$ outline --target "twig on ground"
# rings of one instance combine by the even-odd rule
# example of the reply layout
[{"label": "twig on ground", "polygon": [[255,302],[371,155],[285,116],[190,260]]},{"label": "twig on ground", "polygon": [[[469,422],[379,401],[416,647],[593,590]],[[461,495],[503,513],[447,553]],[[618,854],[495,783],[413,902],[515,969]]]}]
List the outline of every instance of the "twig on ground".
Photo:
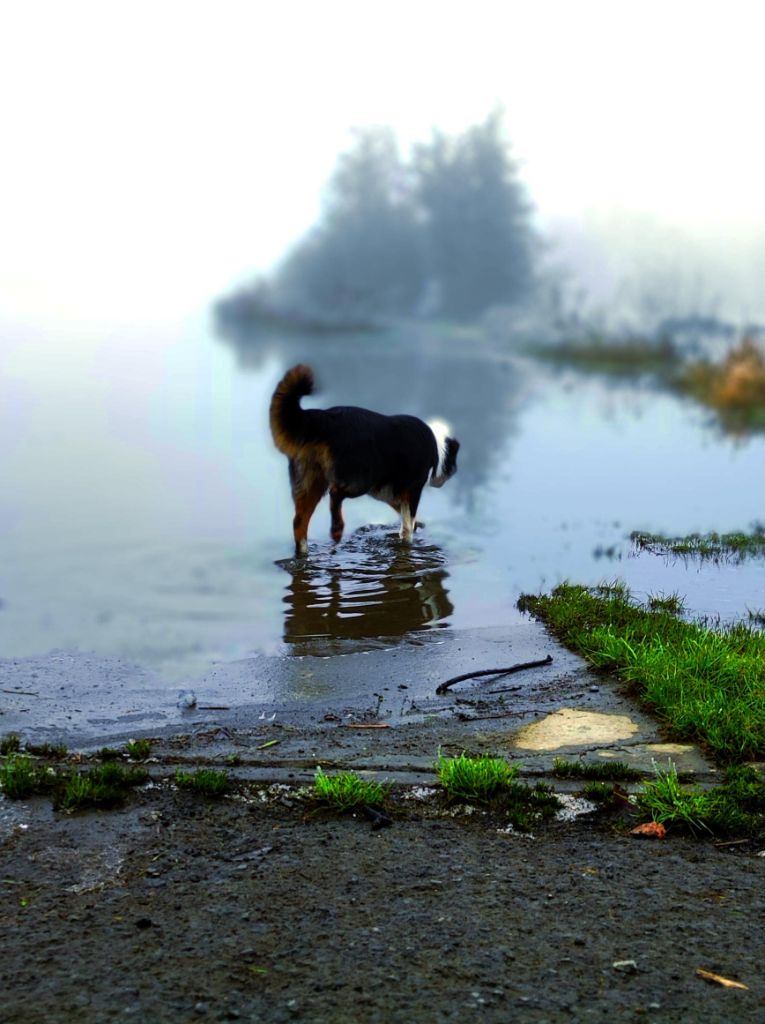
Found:
[{"label": "twig on ground", "polygon": [[372,821],[372,830],[377,830],[385,826],[392,825],[392,819],[383,812],[376,809],[368,805],[363,805],[361,809],[364,815]]},{"label": "twig on ground", "polygon": [[549,654],[546,658],[539,660],[521,663],[508,667],[482,670],[466,673],[452,678],[440,684],[436,689],[436,694],[444,693],[447,689],[457,683],[468,679],[491,675],[505,675],[510,674],[528,669],[540,667],[550,664],[553,659]]}]

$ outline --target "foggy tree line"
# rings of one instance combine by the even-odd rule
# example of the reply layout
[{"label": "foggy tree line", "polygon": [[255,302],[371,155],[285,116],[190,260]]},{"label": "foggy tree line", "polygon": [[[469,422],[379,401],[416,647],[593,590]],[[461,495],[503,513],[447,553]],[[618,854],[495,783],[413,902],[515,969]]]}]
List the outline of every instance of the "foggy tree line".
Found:
[{"label": "foggy tree line", "polygon": [[530,221],[530,208],[505,136],[500,110],[456,136],[435,131],[429,141],[416,145],[408,159],[403,159],[393,130],[384,126],[358,130],[351,148],[340,156],[327,188],[323,211],[318,223],[299,241],[261,291],[283,308],[355,318],[376,314],[435,315],[459,319],[475,318],[491,306],[512,304],[528,295],[533,285],[536,244]]}]

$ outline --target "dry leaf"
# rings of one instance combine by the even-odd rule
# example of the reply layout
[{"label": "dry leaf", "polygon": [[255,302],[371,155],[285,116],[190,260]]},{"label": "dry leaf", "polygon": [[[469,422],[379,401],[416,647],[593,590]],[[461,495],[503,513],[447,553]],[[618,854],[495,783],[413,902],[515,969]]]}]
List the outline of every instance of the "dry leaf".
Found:
[{"label": "dry leaf", "polygon": [[705,970],[701,968],[697,968],[696,973],[697,976],[725,987],[745,990],[749,990],[748,986],[744,984],[709,971]]},{"label": "dry leaf", "polygon": [[663,824],[656,822],[649,822],[637,826],[630,831],[630,834],[640,837],[655,838],[664,838],[666,835],[666,829]]},{"label": "dry leaf", "polygon": [[345,727],[359,729],[377,729],[390,728],[389,723],[350,723]]}]

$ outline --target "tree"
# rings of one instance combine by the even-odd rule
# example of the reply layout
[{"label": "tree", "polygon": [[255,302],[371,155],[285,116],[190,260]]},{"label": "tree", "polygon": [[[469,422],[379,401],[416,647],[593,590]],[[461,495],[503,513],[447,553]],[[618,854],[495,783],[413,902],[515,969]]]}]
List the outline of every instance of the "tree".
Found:
[{"label": "tree", "polygon": [[429,143],[416,146],[411,162],[403,163],[391,128],[379,127],[357,131],[353,146],[341,156],[328,186],[321,220],[288,256],[278,274],[276,291],[282,304],[304,312],[356,317],[369,315],[422,313],[427,304],[432,312],[461,319],[475,318],[492,306],[513,304],[528,295],[534,283],[535,240],[530,224],[530,209],[504,134],[502,113],[498,109],[481,123],[452,138],[437,130]]},{"label": "tree", "polygon": [[341,157],[329,184],[322,219],[288,257],[279,275],[280,290],[294,301],[324,310],[345,313],[399,313],[411,310],[422,287],[423,278],[421,232],[413,202],[411,176],[400,159],[394,134],[391,129],[378,127],[358,131],[353,147]]},{"label": "tree", "polygon": [[417,146],[415,157],[419,200],[424,214],[427,263],[443,297],[443,312],[461,319],[474,317],[494,305],[512,304],[525,297],[533,286],[535,245],[529,218],[530,206],[517,176],[517,166],[511,158],[503,127],[503,114],[497,109],[483,123],[451,138],[436,130],[430,143]]}]

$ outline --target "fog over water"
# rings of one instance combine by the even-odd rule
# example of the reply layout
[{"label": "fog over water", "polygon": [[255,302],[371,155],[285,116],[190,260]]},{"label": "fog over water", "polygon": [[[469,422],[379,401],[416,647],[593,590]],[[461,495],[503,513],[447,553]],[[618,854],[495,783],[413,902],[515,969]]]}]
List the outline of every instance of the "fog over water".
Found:
[{"label": "fog over water", "polygon": [[[565,283],[566,303],[588,324],[650,332],[666,317],[704,316],[736,325],[765,322],[765,207],[761,201],[760,16],[753,5],[644,4],[639,13],[615,4],[389,4],[384,12],[354,3],[198,6],[136,2],[128,8],[78,1],[70,4],[29,3],[8,12],[0,45],[4,157],[0,188],[0,479],[0,656],[17,657],[65,647],[122,655],[184,680],[216,660],[262,651],[323,655],[437,636],[445,629],[511,623],[518,594],[562,580],[625,577],[640,592],[681,589],[693,611],[734,617],[762,604],[763,565],[699,567],[633,556],[627,536],[633,528],[672,532],[744,528],[763,515],[763,436],[726,436],[699,406],[647,386],[555,373],[520,357],[516,326],[487,345],[473,323],[395,319],[379,334],[216,331],[211,305],[233,288],[270,273],[321,215],[325,184],[360,126],[390,126],[409,171],[436,129],[457,140],[499,107],[546,268]],[[346,403],[449,419],[462,444],[458,475],[441,491],[426,491],[420,512],[426,526],[408,553],[395,542],[393,512],[368,498],[347,503],[347,542],[333,549],[324,506],[312,522],[310,565],[291,561],[291,506],[285,460],[272,448],[266,413],[273,386],[287,367],[298,360],[314,364],[321,387],[314,404]]]}]

